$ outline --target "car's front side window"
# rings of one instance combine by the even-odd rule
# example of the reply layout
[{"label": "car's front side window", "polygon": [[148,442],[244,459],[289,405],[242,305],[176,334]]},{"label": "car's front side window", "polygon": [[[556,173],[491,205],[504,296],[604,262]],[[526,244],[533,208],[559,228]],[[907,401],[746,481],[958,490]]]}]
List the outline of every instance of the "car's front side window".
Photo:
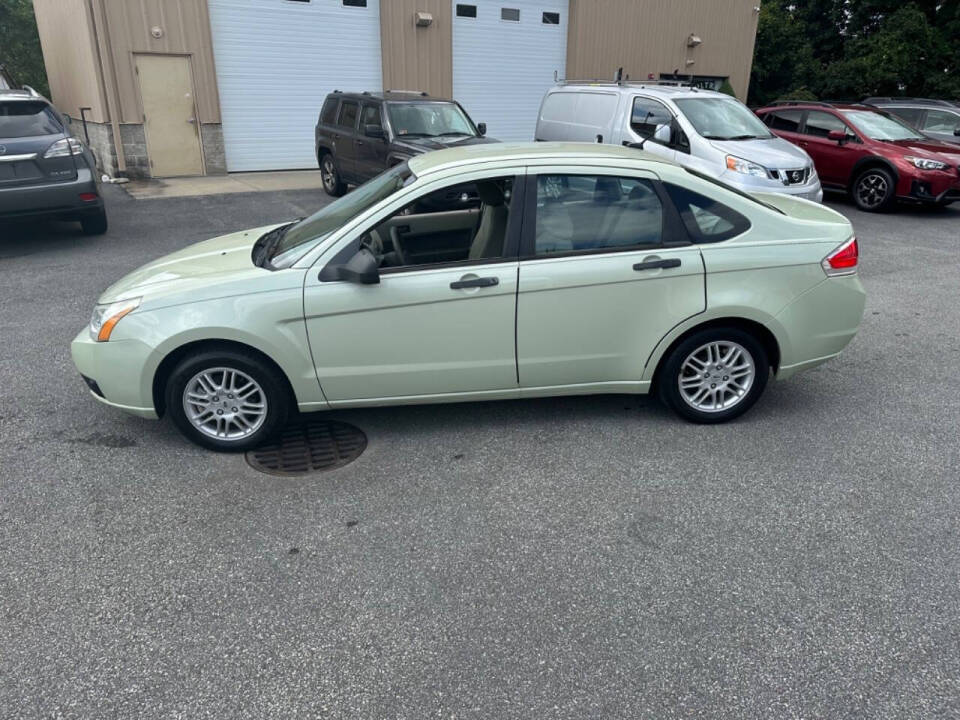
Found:
[{"label": "car's front side window", "polygon": [[547,256],[565,253],[608,251],[659,245],[664,241],[664,209],[652,182],[646,179],[601,175],[539,175],[537,184],[534,251],[536,256]]},{"label": "car's front side window", "polygon": [[630,126],[632,130],[643,138],[651,138],[659,127],[672,124],[672,116],[667,107],[658,101],[643,97],[635,97],[633,103]]},{"label": "car's front side window", "polygon": [[960,114],[932,109],[928,111],[922,130],[929,132],[951,134],[955,134],[960,127]]},{"label": "car's front side window", "polygon": [[856,138],[855,134],[847,125],[843,120],[830,113],[819,111],[809,111],[804,130],[804,134],[811,135],[817,137],[828,138],[830,131],[842,131],[849,138]]}]

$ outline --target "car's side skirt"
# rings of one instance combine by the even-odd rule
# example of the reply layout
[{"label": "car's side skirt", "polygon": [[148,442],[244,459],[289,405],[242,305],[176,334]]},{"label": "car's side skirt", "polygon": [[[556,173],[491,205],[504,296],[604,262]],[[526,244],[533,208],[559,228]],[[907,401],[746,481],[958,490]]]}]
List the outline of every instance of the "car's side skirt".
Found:
[{"label": "car's side skirt", "polygon": [[592,383],[497,390],[405,396],[372,398],[332,401],[328,403],[298,403],[299,410],[307,412],[326,409],[339,408],[464,402],[487,401],[570,395],[613,394],[645,394],[649,392],[651,383],[647,381],[612,381]]}]

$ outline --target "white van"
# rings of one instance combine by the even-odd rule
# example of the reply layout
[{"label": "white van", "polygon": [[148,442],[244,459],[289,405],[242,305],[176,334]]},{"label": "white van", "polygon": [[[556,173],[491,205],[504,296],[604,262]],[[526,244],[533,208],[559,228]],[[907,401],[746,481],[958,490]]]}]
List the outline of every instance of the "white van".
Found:
[{"label": "white van", "polygon": [[780,192],[821,202],[823,193],[812,160],[804,150],[776,136],[741,101],[724,94],[685,86],[636,83],[569,82],[550,89],[542,100],[535,136],[536,141],[601,142],[634,146],[700,171],[745,191]]}]

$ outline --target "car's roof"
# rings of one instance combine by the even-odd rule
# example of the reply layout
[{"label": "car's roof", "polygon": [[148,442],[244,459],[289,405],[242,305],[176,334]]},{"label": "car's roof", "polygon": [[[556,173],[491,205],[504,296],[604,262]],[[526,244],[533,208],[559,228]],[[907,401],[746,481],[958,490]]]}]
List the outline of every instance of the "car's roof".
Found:
[{"label": "car's roof", "polygon": [[839,111],[848,110],[858,110],[863,111],[878,112],[878,108],[868,105],[857,103],[839,103],[812,101],[808,102],[800,101],[768,105],[757,109],[756,112],[767,112],[775,110],[835,110]]},{"label": "car's roof", "polygon": [[391,102],[395,101],[402,102],[454,102],[447,98],[435,96],[431,96],[424,92],[419,91],[395,90],[387,90],[385,91],[364,91],[360,92],[344,91],[335,91],[329,95],[344,98],[362,100],[371,100]]},{"label": "car's roof", "polygon": [[617,93],[635,93],[639,91],[651,95],[659,95],[669,99],[715,97],[720,98],[731,99],[730,95],[710,90],[706,90],[686,85],[674,85],[658,84],[654,82],[647,84],[640,82],[629,82],[621,83],[597,81],[584,81],[582,82],[568,82],[550,89],[549,93],[562,92],[578,92],[588,89],[592,91],[599,90],[607,90]]},{"label": "car's roof", "polygon": [[8,101],[11,100],[25,100],[32,101],[47,102],[47,100],[38,94],[30,90],[24,89],[6,89],[0,88],[0,100]]},{"label": "car's roof", "polygon": [[456,164],[521,161],[538,161],[556,159],[560,165],[567,160],[581,161],[594,159],[600,164],[615,160],[642,161],[653,162],[671,166],[676,164],[660,157],[638,149],[609,144],[546,142],[528,142],[524,143],[497,143],[469,145],[435,151],[415,156],[407,162],[411,170],[417,176],[428,174]]}]

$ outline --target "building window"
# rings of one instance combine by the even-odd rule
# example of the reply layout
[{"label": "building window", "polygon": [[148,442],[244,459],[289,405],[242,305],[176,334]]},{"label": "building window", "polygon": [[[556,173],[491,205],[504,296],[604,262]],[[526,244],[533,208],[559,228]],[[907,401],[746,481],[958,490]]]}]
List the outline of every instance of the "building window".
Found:
[{"label": "building window", "polygon": [[472,18],[477,18],[477,6],[470,4],[456,4],[456,13],[457,17]]},{"label": "building window", "polygon": [[543,24],[560,25],[560,14],[557,12],[548,12],[544,11],[542,15],[542,20]]},{"label": "building window", "polygon": [[515,22],[519,22],[520,18],[520,10],[515,8],[501,8],[501,19],[507,21]]},{"label": "building window", "polygon": [[348,7],[367,7],[367,0],[342,0],[343,6]]}]

